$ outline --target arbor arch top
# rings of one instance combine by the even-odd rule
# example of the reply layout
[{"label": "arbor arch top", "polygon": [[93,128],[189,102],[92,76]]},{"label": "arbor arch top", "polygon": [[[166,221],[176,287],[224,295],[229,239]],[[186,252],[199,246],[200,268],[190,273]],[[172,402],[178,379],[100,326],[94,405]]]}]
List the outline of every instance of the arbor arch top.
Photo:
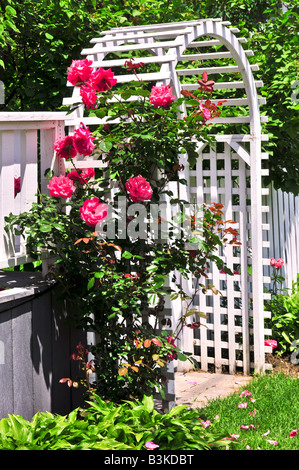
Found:
[{"label": "arbor arch top", "polygon": [[[95,69],[100,68],[111,69],[118,83],[114,86],[116,94],[117,89],[138,78],[124,66],[126,61],[131,60],[145,64],[138,72],[139,79],[152,85],[171,85],[174,93],[179,99],[182,90],[193,90],[198,88],[198,80],[205,71],[215,83],[211,101],[216,104],[221,100],[225,100],[222,116],[213,119],[211,130],[217,142],[224,144],[224,153],[217,155],[217,150],[209,152],[210,164],[209,180],[214,184],[209,194],[212,198],[225,198],[225,216],[230,220],[235,212],[239,212],[239,230],[242,234],[242,250],[238,258],[231,253],[231,263],[238,261],[241,267],[240,282],[242,293],[241,307],[243,344],[241,349],[243,358],[243,372],[248,373],[252,362],[249,344],[249,317],[253,317],[254,357],[254,371],[262,371],[265,365],[264,329],[264,298],[265,266],[269,265],[269,253],[265,233],[269,228],[264,216],[270,208],[262,205],[262,196],[266,195],[267,189],[262,189],[262,160],[267,158],[267,154],[261,150],[262,142],[268,140],[267,135],[262,135],[262,123],[267,121],[267,116],[261,116],[260,105],[265,104],[265,100],[258,96],[257,88],[264,86],[262,82],[254,79],[253,72],[259,70],[258,65],[249,63],[254,51],[243,49],[246,39],[238,36],[239,30],[226,21],[208,18],[191,21],[117,28],[102,32],[99,37],[91,39],[91,46],[82,50],[82,55],[92,61]],[[64,99],[64,104],[75,107],[66,123],[70,133],[83,122],[87,125],[105,124],[106,120],[90,115],[85,115],[83,105],[77,105],[81,100],[79,88],[68,84],[72,89],[72,96]],[[203,168],[189,169],[187,160],[183,160],[185,174],[181,177],[189,181],[189,186],[180,188],[182,192],[187,191],[186,197],[190,199],[193,190],[190,178],[204,174]],[[236,370],[235,344],[236,326],[231,312],[229,336],[231,337],[228,349],[234,351],[228,367],[232,373]],[[233,154],[240,160],[239,172],[235,173],[231,163]],[[197,179],[196,195],[204,194],[203,180]],[[216,370],[221,370],[220,346],[215,355]],[[217,159],[225,161],[226,167],[218,177]],[[234,281],[227,281],[227,291],[234,295]],[[225,178],[227,188],[219,188],[217,179]],[[91,162],[77,161],[77,168],[86,167]],[[237,178],[240,186],[236,189],[231,182],[233,178]],[[198,151],[201,156],[205,143],[199,143]],[[239,313],[231,303],[231,311],[238,317]],[[100,160],[93,160],[93,166],[101,166]],[[223,311],[222,306],[218,305],[219,319]],[[207,337],[200,342],[210,344]],[[237,194],[239,203],[234,203]],[[224,279],[220,276],[217,282]],[[215,336],[219,334],[215,329]]]},{"label": "arbor arch top", "polygon": [[[201,19],[194,21],[116,28],[101,33],[101,37],[91,39],[92,46],[82,50],[82,55],[94,61],[94,68],[110,68],[114,71],[119,85],[135,79],[134,75],[123,68],[126,60],[133,59],[144,64],[142,72],[138,74],[143,81],[158,84],[173,85],[173,90],[177,97],[181,96],[181,90],[191,90],[199,87],[196,80],[205,70],[215,81],[214,91],[221,94],[219,98],[211,100],[217,103],[221,99],[226,99],[225,108],[225,116],[214,119],[213,124],[231,125],[248,124],[252,136],[259,137],[261,133],[261,122],[266,121],[266,116],[260,116],[259,105],[265,104],[265,100],[257,96],[257,89],[263,85],[262,81],[254,80],[253,72],[258,70],[258,64],[250,64],[248,57],[253,57],[253,51],[243,49],[242,44],[246,42],[245,38],[237,37],[238,29],[230,26],[230,22],[219,19]],[[65,98],[64,104],[70,104],[80,101],[79,88],[74,88],[72,98]],[[76,113],[79,119],[84,116],[82,108]],[[224,81],[218,81],[218,76],[224,77]],[[89,119],[90,124],[96,120]],[[216,62],[216,66],[209,65]]]}]

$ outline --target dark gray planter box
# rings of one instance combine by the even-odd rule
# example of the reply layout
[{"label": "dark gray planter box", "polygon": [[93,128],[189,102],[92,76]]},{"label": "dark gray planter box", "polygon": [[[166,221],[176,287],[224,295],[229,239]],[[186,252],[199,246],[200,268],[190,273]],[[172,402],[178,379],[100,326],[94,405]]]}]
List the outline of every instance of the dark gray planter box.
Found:
[{"label": "dark gray planter box", "polygon": [[0,291],[0,419],[6,417],[10,414],[18,414],[29,420],[39,411],[47,411],[64,415],[68,413],[73,409],[83,404],[82,395],[82,390],[68,387],[66,383],[59,383],[60,379],[66,377],[76,378],[80,373],[80,363],[70,359],[79,341],[86,345],[86,335],[76,329],[66,321],[67,317],[65,305],[60,301],[58,288],[43,279],[41,273],[11,272],[0,271],[0,287],[9,287],[9,289]]}]

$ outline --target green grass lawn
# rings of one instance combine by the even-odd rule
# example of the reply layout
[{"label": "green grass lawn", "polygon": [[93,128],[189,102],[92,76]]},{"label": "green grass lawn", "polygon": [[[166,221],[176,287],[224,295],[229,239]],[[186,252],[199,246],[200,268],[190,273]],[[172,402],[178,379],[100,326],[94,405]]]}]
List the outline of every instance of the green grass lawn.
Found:
[{"label": "green grass lawn", "polygon": [[[202,411],[203,419],[211,422],[211,429],[232,436],[230,448],[237,450],[277,450],[299,450],[299,430],[295,437],[290,437],[290,433],[294,430],[299,429],[299,379],[279,373],[271,373],[265,375],[254,377],[250,384],[242,388],[237,392],[223,399],[219,398],[211,401]],[[241,429],[241,426],[249,426],[246,428]],[[241,403],[242,407],[238,407]]]}]

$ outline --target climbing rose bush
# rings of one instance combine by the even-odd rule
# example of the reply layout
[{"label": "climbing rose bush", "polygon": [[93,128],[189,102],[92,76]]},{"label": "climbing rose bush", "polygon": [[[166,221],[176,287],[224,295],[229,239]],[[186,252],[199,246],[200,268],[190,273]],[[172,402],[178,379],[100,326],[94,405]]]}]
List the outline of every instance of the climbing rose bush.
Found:
[{"label": "climbing rose bush", "polygon": [[[93,356],[93,366],[88,369],[96,372],[94,387],[99,395],[106,399],[119,401],[159,390],[162,396],[166,383],[164,370],[172,360],[192,360],[191,356],[180,350],[179,337],[184,328],[199,329],[205,313],[194,307],[194,297],[202,290],[218,294],[213,285],[206,286],[205,280],[211,263],[228,274],[233,274],[218,255],[218,248],[226,242],[231,245],[240,244],[237,239],[238,233],[224,222],[223,205],[216,202],[202,205],[199,217],[195,207],[192,213],[184,212],[184,202],[170,187],[186,184],[183,171],[186,165],[195,165],[198,157],[197,146],[201,140],[213,145],[208,129],[214,117],[220,116],[222,102],[213,105],[209,98],[214,88],[206,73],[199,81],[199,88],[191,93],[184,90],[179,98],[173,94],[173,89],[167,85],[153,86],[150,91],[137,74],[144,64],[126,60],[125,67],[135,74],[135,80],[120,87],[111,69],[96,69],[91,60],[72,61],[67,74],[68,81],[79,89],[86,116],[91,112],[101,121],[93,132],[83,121],[74,132],[55,143],[56,155],[62,166],[66,160],[72,167],[60,175],[49,174],[49,195],[41,195],[30,211],[13,217],[10,222],[17,234],[26,235],[27,247],[32,256],[38,257],[44,251],[56,258],[50,274],[61,286],[68,305],[68,314],[81,330],[95,332],[97,341],[88,347]],[[163,318],[166,294],[173,301],[180,298],[182,304],[182,316],[175,325]],[[166,197],[170,208],[177,203],[180,217],[176,220],[154,211]],[[87,169],[78,169],[75,156],[101,158],[101,164]],[[194,296],[187,295],[181,285],[181,275],[195,279]],[[81,383],[68,377],[64,383]],[[172,287],[165,287],[170,278]],[[180,119],[184,109],[188,109]]]}]

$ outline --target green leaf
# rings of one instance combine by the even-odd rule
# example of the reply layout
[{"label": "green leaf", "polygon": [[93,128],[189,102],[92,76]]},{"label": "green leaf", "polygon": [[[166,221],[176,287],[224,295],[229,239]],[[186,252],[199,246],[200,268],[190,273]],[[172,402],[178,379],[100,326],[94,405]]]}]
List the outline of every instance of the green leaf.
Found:
[{"label": "green leaf", "polygon": [[179,352],[177,356],[178,358],[178,360],[185,362],[188,358],[187,356]]},{"label": "green leaf", "polygon": [[40,231],[45,233],[53,231],[52,230],[52,226],[50,225],[41,225],[39,228]]},{"label": "green leaf", "polygon": [[94,277],[90,279],[87,285],[87,289],[90,290],[91,290],[95,283],[95,279]]},{"label": "green leaf", "polygon": [[154,409],[154,401],[152,396],[144,396],[142,403],[145,409],[148,413],[152,413],[152,412]]},{"label": "green leaf", "polygon": [[95,111],[95,115],[100,119],[103,119],[106,115],[107,113],[106,108],[102,107],[103,108],[99,108]]},{"label": "green leaf", "polygon": [[129,253],[131,252],[125,251],[122,253],[122,258],[127,259],[131,259],[133,256],[133,254]]},{"label": "green leaf", "polygon": [[107,141],[101,141],[99,145],[100,150],[101,150],[106,153],[110,151],[112,147],[112,145],[111,141],[105,140]]}]

